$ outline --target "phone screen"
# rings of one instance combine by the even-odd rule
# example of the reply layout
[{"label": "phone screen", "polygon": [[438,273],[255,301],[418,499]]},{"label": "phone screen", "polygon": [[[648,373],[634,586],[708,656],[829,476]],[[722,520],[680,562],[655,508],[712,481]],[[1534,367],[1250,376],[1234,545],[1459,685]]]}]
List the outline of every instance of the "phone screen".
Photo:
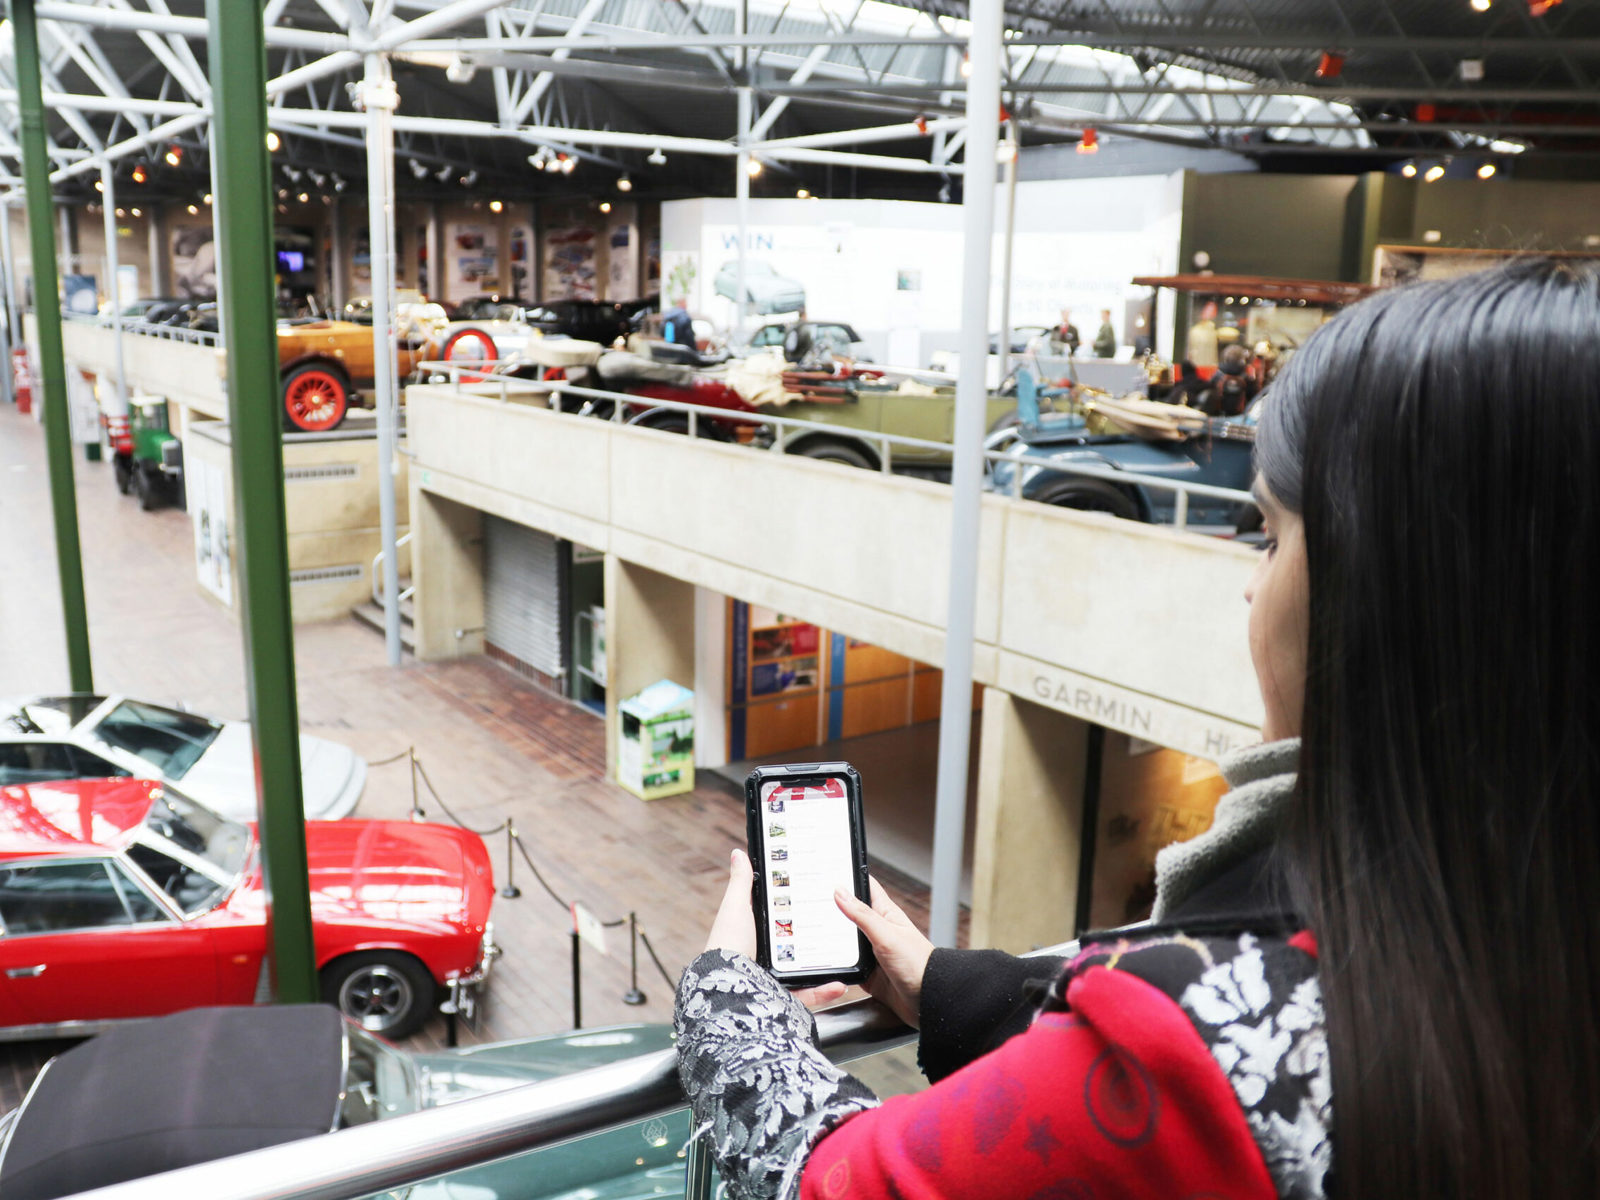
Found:
[{"label": "phone screen", "polygon": [[833,898],[836,888],[854,894],[853,856],[846,782],[840,778],[829,778],[797,787],[770,780],[761,786],[760,832],[761,860],[755,867],[764,874],[768,901],[767,922],[773,969],[784,972],[855,968],[860,955],[859,931],[838,909]]}]

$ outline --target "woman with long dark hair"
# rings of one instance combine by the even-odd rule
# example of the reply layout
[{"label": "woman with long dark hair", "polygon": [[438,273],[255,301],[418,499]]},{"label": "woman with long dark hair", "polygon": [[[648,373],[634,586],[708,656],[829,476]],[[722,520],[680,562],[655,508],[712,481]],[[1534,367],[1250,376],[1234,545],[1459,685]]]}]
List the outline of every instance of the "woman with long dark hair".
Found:
[{"label": "woman with long dark hair", "polygon": [[[887,899],[839,905],[872,938],[881,966],[870,988],[922,1031],[922,1060],[936,1086],[883,1104],[816,1052],[805,1012],[753,965],[748,864],[740,854],[708,947],[679,987],[679,1024],[683,1082],[733,1192],[741,1196],[1267,1196],[1477,1200],[1600,1197],[1600,652],[1588,571],[1600,562],[1600,269],[1577,261],[1521,260],[1487,273],[1384,293],[1346,311],[1307,341],[1264,399],[1255,460],[1267,540],[1250,589],[1250,649],[1266,711],[1263,743],[1222,764],[1231,785],[1210,831],[1159,856],[1155,922],[1135,931],[1091,939],[1066,963],[933,949]],[[1019,1018],[1029,982],[1049,974],[1048,991]]]}]

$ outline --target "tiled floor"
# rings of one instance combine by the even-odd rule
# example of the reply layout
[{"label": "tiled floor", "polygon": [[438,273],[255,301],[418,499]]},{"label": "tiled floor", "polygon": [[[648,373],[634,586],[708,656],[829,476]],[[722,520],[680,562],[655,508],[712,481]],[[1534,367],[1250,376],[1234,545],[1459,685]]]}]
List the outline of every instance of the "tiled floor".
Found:
[{"label": "tiled floor", "polygon": [[[603,779],[603,726],[592,714],[542,692],[484,658],[388,668],[381,638],[350,619],[296,628],[300,718],[304,729],[346,743],[374,762],[400,754],[400,761],[373,769],[358,817],[404,818],[412,806],[412,779],[404,755],[412,747],[439,796],[460,821],[479,830],[514,821],[528,855],[561,900],[577,899],[606,920],[633,912],[672,977],[697,952],[723,887],[727,849],[745,840],[742,803],[715,781],[686,796],[645,804]],[[198,711],[243,717],[246,707],[240,633],[231,615],[201,592],[195,581],[190,521],[182,511],[141,512],[136,502],[116,492],[108,465],[86,463],[79,452],[74,461],[96,687],[188,703]],[[63,689],[67,682],[42,434],[35,422],[0,404],[0,695]],[[481,1029],[463,1032],[462,1042],[514,1038],[570,1028],[569,913],[539,884],[519,854],[510,865],[522,896],[496,901],[496,932],[506,948]],[[607,957],[588,950],[583,957],[584,1025],[670,1019],[671,990],[641,948],[640,984],[649,1000],[637,1008],[622,1003],[630,982],[627,942],[616,930]],[[61,1044],[0,1044],[0,1112],[14,1105],[39,1067]],[[926,893],[910,880],[886,870],[883,881],[918,920],[926,911]],[[418,1047],[443,1044],[442,1017],[415,1038]],[[508,848],[503,834],[488,839],[503,883]],[[430,819],[447,819],[440,804],[419,784],[422,805]]]}]

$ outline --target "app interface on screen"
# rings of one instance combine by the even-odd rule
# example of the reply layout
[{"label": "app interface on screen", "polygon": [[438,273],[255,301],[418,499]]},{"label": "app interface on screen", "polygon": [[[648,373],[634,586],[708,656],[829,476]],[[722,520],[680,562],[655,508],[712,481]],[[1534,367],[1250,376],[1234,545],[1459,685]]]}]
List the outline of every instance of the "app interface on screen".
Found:
[{"label": "app interface on screen", "polygon": [[811,786],[794,787],[775,782],[764,783],[761,794],[761,861],[755,868],[764,872],[768,897],[768,931],[774,969],[792,971],[853,967],[859,959],[858,929],[839,910],[833,899],[835,888],[853,892],[852,851],[846,785],[836,777]]}]

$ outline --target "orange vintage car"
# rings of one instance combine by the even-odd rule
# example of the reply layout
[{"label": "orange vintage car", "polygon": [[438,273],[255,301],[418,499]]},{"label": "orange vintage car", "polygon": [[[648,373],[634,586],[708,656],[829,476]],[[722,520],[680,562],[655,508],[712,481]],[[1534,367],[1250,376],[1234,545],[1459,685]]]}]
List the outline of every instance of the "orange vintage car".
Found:
[{"label": "orange vintage car", "polygon": [[[285,428],[291,431],[312,432],[331,430],[341,424],[357,389],[372,387],[374,375],[374,343],[372,326],[348,321],[310,318],[291,318],[278,321],[277,333]],[[422,359],[433,357],[432,329],[427,322],[401,320],[396,363],[398,377],[404,379]]]}]

